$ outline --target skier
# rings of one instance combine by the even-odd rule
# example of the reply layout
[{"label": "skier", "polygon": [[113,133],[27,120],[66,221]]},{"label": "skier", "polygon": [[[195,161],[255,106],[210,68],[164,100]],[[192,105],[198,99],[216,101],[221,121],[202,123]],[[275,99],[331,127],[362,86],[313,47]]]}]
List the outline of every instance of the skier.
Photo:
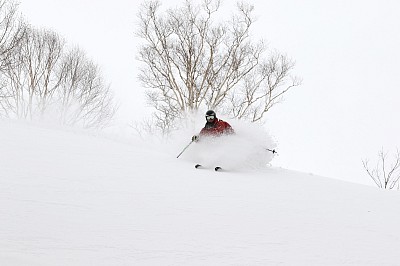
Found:
[{"label": "skier", "polygon": [[227,134],[232,134],[235,132],[234,131],[230,124],[216,117],[216,113],[212,110],[210,110],[205,113],[206,122],[205,126],[200,131],[199,135],[195,135],[192,137],[192,141],[196,141],[196,142],[201,138],[199,137],[208,136],[215,137]]},{"label": "skier", "polygon": [[[205,113],[206,122],[205,126],[200,131],[199,135],[194,135],[192,138],[192,142],[196,142],[199,141],[200,137],[218,137],[222,135],[231,134],[235,133],[234,132],[234,131],[230,124],[216,117],[216,113],[212,110],[210,110]],[[216,168],[215,166],[215,171],[218,171],[222,169],[221,167],[217,166]],[[197,164],[196,163],[195,168],[197,168],[201,167],[201,164]]]}]

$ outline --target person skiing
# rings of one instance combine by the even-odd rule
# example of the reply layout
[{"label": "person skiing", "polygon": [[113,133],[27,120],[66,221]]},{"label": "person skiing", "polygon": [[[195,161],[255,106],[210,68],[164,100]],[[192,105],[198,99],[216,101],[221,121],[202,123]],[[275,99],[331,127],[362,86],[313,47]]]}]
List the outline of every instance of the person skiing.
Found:
[{"label": "person skiing", "polygon": [[199,137],[208,136],[215,137],[227,134],[232,134],[235,132],[234,131],[230,124],[222,120],[217,118],[216,113],[212,110],[208,110],[205,115],[206,120],[206,124],[205,125],[201,130],[199,134],[192,137],[192,141],[196,141],[196,142],[201,138]]}]

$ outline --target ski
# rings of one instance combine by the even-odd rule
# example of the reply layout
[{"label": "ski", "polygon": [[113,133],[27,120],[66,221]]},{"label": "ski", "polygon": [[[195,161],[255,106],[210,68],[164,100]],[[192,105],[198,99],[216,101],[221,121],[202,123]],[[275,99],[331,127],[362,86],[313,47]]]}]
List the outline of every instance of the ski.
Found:
[{"label": "ski", "polygon": [[[202,168],[204,167],[200,164],[196,164],[194,167],[197,169]],[[216,171],[221,171],[222,169],[222,168],[218,166],[213,169]]]}]

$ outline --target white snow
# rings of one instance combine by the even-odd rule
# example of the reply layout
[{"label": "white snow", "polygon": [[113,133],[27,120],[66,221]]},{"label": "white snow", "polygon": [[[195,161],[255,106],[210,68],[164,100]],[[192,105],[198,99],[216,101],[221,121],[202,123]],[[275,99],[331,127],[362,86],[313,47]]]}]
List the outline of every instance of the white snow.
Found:
[{"label": "white snow", "polygon": [[[0,120],[0,265],[12,266],[97,265],[316,265],[400,265],[400,211],[400,195],[398,191],[384,191],[376,188],[274,167],[272,157],[256,157],[267,161],[263,167],[254,157],[246,164],[219,173],[209,169],[194,170],[196,150],[207,151],[200,143],[192,144],[179,160],[175,157],[190,140],[191,135],[171,139],[166,143],[116,138],[75,130]],[[249,140],[258,138],[244,134],[239,128],[237,145],[232,145],[229,155],[235,153],[235,149],[245,157],[250,155]]]}]

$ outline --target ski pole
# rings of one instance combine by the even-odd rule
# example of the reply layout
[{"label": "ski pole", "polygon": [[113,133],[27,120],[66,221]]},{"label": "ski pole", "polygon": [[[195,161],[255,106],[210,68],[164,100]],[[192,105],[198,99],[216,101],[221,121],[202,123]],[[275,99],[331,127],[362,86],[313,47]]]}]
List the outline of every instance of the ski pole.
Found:
[{"label": "ski pole", "polygon": [[272,150],[267,148],[266,150],[272,152],[274,155],[276,153],[277,154],[276,150],[274,149]]},{"label": "ski pole", "polygon": [[193,143],[193,139],[178,155],[177,158],[179,158],[182,153]]}]

